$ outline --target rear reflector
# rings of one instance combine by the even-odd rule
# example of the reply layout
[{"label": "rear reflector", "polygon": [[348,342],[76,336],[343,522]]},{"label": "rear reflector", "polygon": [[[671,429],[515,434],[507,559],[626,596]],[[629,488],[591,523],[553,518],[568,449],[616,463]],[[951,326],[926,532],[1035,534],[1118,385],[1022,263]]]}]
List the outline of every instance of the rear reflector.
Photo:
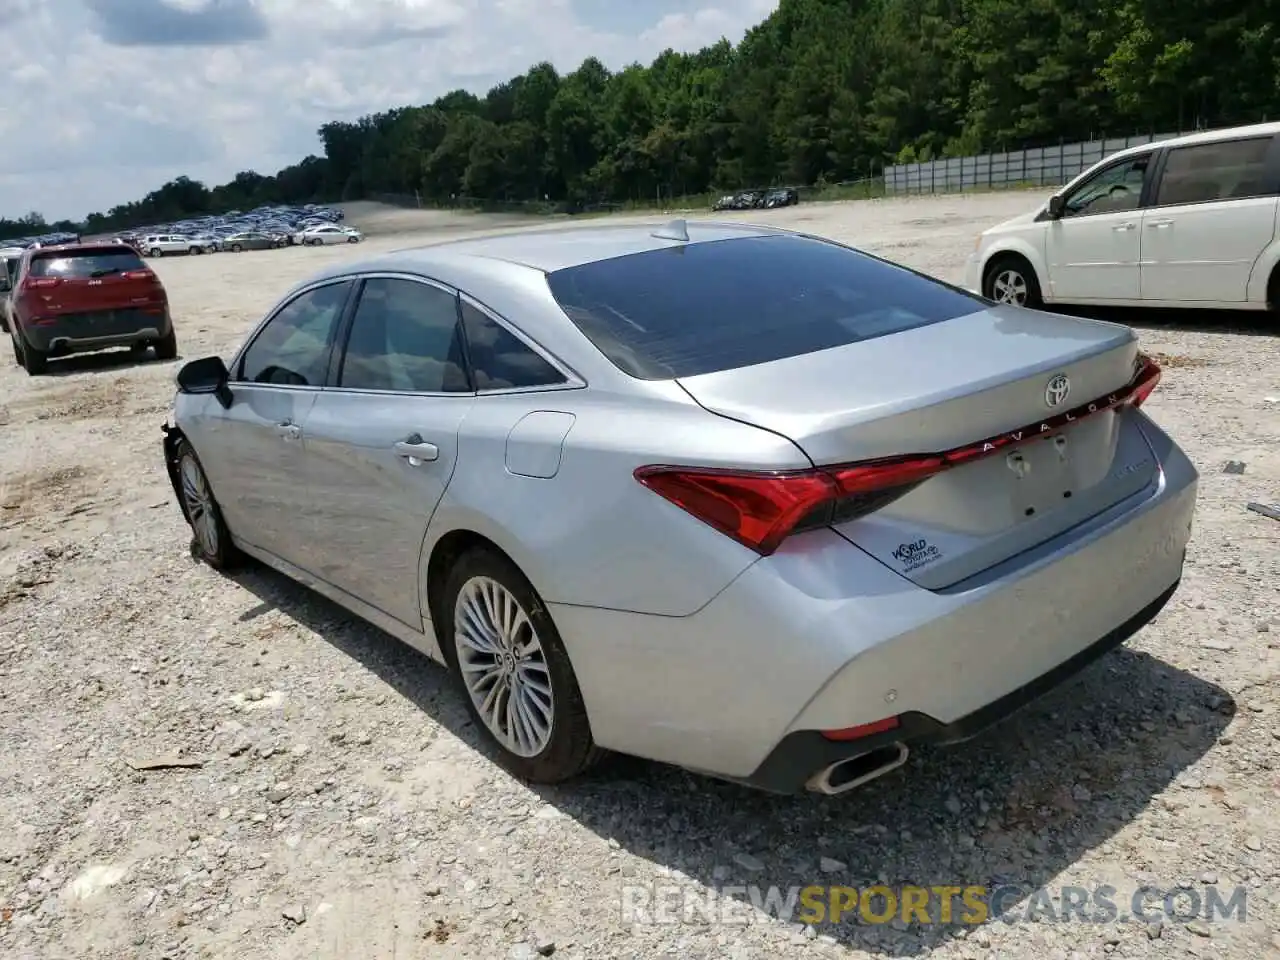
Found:
[{"label": "rear reflector", "polygon": [[941,453],[919,454],[790,472],[737,471],[714,468],[655,465],[638,468],[634,474],[638,481],[683,510],[762,555],[771,555],[790,534],[856,519],[879,510],[936,474],[1053,432],[1092,415],[1127,405],[1138,406],[1148,398],[1161,378],[1160,368],[1149,357],[1139,354],[1135,375],[1124,388],[1049,419]]},{"label": "rear reflector", "polygon": [[860,739],[896,729],[901,725],[898,716],[893,716],[877,721],[846,728],[821,731],[822,736],[827,740],[847,742]]}]

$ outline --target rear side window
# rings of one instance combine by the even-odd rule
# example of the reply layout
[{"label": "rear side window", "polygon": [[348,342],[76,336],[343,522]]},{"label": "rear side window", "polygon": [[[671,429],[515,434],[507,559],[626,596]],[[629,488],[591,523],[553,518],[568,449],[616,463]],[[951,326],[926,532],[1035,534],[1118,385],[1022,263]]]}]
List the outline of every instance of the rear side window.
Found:
[{"label": "rear side window", "polygon": [[67,251],[32,257],[28,274],[33,277],[51,277],[71,279],[99,277],[117,273],[148,269],[136,253],[130,250],[113,248],[109,250]]},{"label": "rear side window", "polygon": [[547,278],[553,296],[575,325],[621,370],[642,380],[687,377],[763,363],[837,347],[967,315],[983,309],[984,301],[912,272],[839,245],[789,234],[689,244],[599,261],[550,273]]},{"label": "rear side window", "polygon": [[464,299],[461,303],[461,314],[466,335],[470,362],[476,390],[480,391],[549,386],[565,382],[564,376],[546,360],[517,337]]},{"label": "rear side window", "polygon": [[1272,142],[1270,137],[1202,144],[1172,149],[1168,153],[1157,194],[1156,205],[1170,205],[1219,201],[1261,196],[1273,193],[1275,186],[1269,173],[1267,158]]}]

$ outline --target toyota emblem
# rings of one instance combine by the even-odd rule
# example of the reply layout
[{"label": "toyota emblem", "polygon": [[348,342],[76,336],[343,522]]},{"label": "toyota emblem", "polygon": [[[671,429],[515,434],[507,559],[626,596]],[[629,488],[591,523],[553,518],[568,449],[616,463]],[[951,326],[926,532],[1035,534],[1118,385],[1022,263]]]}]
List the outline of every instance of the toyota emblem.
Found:
[{"label": "toyota emblem", "polygon": [[1050,379],[1045,389],[1045,402],[1051,408],[1060,406],[1067,398],[1070,392],[1070,382],[1067,376],[1060,374]]}]

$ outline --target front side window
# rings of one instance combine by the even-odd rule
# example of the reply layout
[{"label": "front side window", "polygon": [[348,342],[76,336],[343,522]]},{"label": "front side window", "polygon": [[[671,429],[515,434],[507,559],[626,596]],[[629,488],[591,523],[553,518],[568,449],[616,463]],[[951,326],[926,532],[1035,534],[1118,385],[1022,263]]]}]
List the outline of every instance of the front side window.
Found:
[{"label": "front side window", "polygon": [[464,300],[461,305],[462,318],[465,331],[472,374],[478,391],[548,386],[565,382],[564,376],[551,364],[517,337],[486,314]]},{"label": "front side window", "polygon": [[1144,185],[1150,164],[1150,154],[1127,160],[1101,171],[1079,186],[1066,198],[1064,218],[1134,210],[1139,206]]},{"label": "front side window", "polygon": [[1271,137],[1249,139],[1209,143],[1171,149],[1167,156],[1156,197],[1156,205],[1169,205],[1212,202],[1268,195],[1275,192],[1268,171],[1267,157],[1272,141]]},{"label": "front side window", "polygon": [[344,281],[318,287],[301,294],[286,305],[269,320],[246,351],[241,363],[241,380],[246,382],[308,386],[323,386],[327,375],[332,339],[349,293],[350,281]]},{"label": "front side window", "polygon": [[337,385],[349,389],[422,393],[465,392],[470,390],[458,321],[458,300],[454,294],[430,284],[395,278],[373,278],[366,280],[355,311]]}]

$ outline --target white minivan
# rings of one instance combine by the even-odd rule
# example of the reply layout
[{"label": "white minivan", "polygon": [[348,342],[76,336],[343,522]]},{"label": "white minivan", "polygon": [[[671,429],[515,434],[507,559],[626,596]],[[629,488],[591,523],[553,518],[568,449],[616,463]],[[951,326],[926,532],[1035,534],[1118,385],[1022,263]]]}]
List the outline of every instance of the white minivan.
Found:
[{"label": "white minivan", "polygon": [[1280,122],[1191,134],[1127,149],[1103,159],[1051,196],[1043,207],[988,229],[978,237],[967,264],[965,286],[991,300],[1032,307],[1054,303],[1094,305],[1237,309],[1280,309],[1280,236],[1277,232],[1277,206],[1280,195]]}]

